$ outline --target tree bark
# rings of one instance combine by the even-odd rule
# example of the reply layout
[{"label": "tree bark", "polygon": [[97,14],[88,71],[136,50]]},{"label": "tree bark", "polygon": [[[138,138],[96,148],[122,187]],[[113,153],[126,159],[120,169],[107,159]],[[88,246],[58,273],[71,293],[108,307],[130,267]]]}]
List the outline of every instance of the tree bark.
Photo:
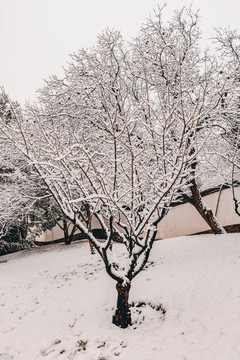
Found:
[{"label": "tree bark", "polygon": [[24,218],[24,219],[20,226],[19,225],[20,240],[22,244],[26,241],[28,230],[28,216],[27,214]]},{"label": "tree bark", "polygon": [[73,239],[73,236],[77,228],[75,223],[73,226],[73,228],[70,234],[69,233],[68,223],[66,219],[64,217],[63,220],[63,225],[64,235],[65,245],[70,245]]},{"label": "tree bark", "polygon": [[64,217],[63,219],[63,221],[64,235],[65,245],[69,245],[70,244],[69,242],[68,227],[67,221]]},{"label": "tree bark", "polygon": [[[92,232],[91,225],[91,216],[89,204],[86,204],[87,220],[87,228],[88,228],[90,233]],[[89,239],[89,244],[91,253],[92,255],[95,254],[95,251],[92,243]]]},{"label": "tree bark", "polygon": [[196,209],[202,217],[207,223],[215,235],[216,234],[222,234],[226,233],[226,232],[223,227],[218,221],[216,217],[213,213],[212,210],[207,208],[203,201],[195,180],[194,178],[191,182],[191,187],[190,187],[192,195],[191,201],[190,202]]},{"label": "tree bark", "polygon": [[116,311],[113,317],[113,323],[117,326],[122,328],[126,328],[132,324],[131,317],[131,313],[129,307],[128,301],[131,284],[130,282],[125,285],[121,284],[123,283],[118,282],[116,286],[117,291],[118,293],[117,306]]}]

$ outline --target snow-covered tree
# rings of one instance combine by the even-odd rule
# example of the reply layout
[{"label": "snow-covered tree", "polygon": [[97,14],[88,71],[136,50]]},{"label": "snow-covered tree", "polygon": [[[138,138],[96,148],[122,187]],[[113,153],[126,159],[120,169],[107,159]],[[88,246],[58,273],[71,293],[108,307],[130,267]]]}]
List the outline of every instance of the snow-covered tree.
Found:
[{"label": "snow-covered tree", "polygon": [[[158,223],[167,212],[171,203],[187,192],[195,175],[195,164],[208,135],[205,125],[207,117],[218,101],[213,82],[215,68],[212,63],[212,59],[205,55],[201,58],[197,45],[199,34],[197,26],[198,18],[192,11],[178,12],[169,25],[163,28],[160,9],[155,20],[149,19],[134,42],[126,47],[120,32],[107,30],[98,37],[97,47],[89,50],[81,50],[71,56],[72,60],[65,72],[65,78],[51,77],[40,91],[38,103],[27,107],[24,117],[17,117],[14,123],[1,122],[0,128],[2,133],[28,160],[58,205],[65,217],[82,231],[104,261],[107,273],[117,282],[118,299],[116,312],[113,317],[113,323],[124,328],[131,324],[131,316],[128,303],[129,292],[132,281],[142,270],[147,262],[156,236]],[[107,237],[103,243],[91,232],[91,222],[94,216]],[[117,238],[122,241],[121,247],[113,241]],[[204,129],[199,137],[199,128]],[[116,253],[119,249],[123,256]]]},{"label": "snow-covered tree", "polygon": [[[17,149],[15,147],[3,133],[0,136],[0,234],[5,235],[10,227],[14,226],[15,230],[17,229],[15,237],[22,239],[25,238],[26,218],[27,209],[31,206],[28,198],[24,197],[23,188],[24,177],[27,180],[26,169],[26,162],[24,162],[24,155]],[[16,121],[17,117],[21,118],[21,110],[18,103],[9,101],[9,99],[3,92],[0,97],[0,115],[3,122],[8,125]],[[22,192],[21,196],[18,195]]]},{"label": "snow-covered tree", "polygon": [[[50,195],[47,191],[47,188],[25,156],[4,133],[0,133],[0,239],[7,240],[13,242],[19,242],[24,244],[26,240],[33,240],[38,233],[50,226],[54,226],[56,223],[53,213],[59,211],[50,199]],[[17,121],[22,118],[22,114],[20,106],[17,102],[12,102],[2,89],[0,96],[0,114],[2,122],[7,126],[13,125]]]},{"label": "snow-covered tree", "polygon": [[240,36],[236,30],[224,29],[217,29],[216,32],[215,41],[219,57],[218,67],[219,73],[218,86],[221,97],[219,105],[217,109],[217,117],[216,126],[218,126],[218,130],[215,134],[215,145],[212,151],[217,159],[224,164],[222,171],[228,183],[232,185],[233,193],[233,198],[235,205],[235,210],[238,215],[240,215],[239,204],[240,204],[239,199],[236,198],[234,187],[239,184],[240,168]]}]

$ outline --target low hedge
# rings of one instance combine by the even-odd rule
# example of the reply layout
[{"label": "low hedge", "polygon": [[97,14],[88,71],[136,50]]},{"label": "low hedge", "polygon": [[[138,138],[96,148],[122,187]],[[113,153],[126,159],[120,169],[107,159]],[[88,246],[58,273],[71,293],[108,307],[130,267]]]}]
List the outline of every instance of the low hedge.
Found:
[{"label": "low hedge", "polygon": [[0,256],[16,252],[34,247],[34,246],[33,242],[25,241],[24,243],[14,242],[10,242],[2,240],[0,240]]}]

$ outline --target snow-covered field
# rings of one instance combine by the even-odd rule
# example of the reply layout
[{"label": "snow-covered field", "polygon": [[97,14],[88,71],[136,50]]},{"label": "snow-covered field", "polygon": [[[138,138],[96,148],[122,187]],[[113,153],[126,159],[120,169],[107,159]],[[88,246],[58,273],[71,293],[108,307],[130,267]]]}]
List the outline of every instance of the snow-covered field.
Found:
[{"label": "snow-covered field", "polygon": [[164,240],[155,243],[147,269],[138,275],[131,285],[130,302],[136,304],[132,308],[134,324],[131,328],[121,329],[111,324],[111,320],[117,296],[114,282],[104,271],[103,264],[98,255],[90,255],[89,246],[87,242],[77,242],[68,247],[61,244],[0,257],[0,360],[76,359],[95,360],[240,360],[240,234],[214,236],[210,235],[185,237]]}]

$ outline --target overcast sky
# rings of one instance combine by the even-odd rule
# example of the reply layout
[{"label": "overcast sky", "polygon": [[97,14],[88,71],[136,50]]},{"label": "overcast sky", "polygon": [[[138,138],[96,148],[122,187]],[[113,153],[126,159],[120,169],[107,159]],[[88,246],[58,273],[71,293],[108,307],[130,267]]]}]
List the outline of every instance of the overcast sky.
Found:
[{"label": "overcast sky", "polygon": [[[96,42],[97,35],[106,27],[119,29],[127,40],[132,38],[137,32],[141,24],[158,4],[163,5],[164,1],[148,0],[19,0],[0,0],[0,86],[4,86],[5,90],[13,100],[17,100],[23,104],[26,98],[32,100],[37,89],[43,85],[42,80],[53,74],[62,75],[62,68],[69,59],[68,55],[82,47],[92,47]],[[201,19],[200,25],[204,38],[211,37],[213,27],[227,27],[236,28],[240,31],[240,0],[167,0],[166,18],[170,19],[174,9],[180,8],[184,5],[193,4],[193,9],[200,9]]]}]

